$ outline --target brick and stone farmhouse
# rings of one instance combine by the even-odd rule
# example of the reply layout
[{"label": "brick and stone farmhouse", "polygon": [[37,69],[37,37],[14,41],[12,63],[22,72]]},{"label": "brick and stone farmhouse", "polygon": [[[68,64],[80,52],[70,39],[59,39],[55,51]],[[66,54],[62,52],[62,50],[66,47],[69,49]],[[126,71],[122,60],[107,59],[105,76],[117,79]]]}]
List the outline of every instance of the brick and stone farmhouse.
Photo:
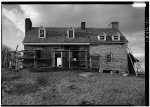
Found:
[{"label": "brick and stone farmhouse", "polygon": [[86,27],[86,23],[82,21],[80,27],[74,27],[76,28],[70,27],[33,27],[30,18],[26,18],[25,21],[25,37],[23,41],[24,49],[25,50],[31,52],[35,52],[34,57],[34,58],[39,59],[46,59],[46,61],[51,63],[47,63],[47,66],[52,67],[73,68],[97,69],[101,72],[112,71],[116,71],[120,73],[124,72],[128,72],[128,59],[127,50],[126,46],[128,42],[124,35],[119,31],[119,22],[113,22],[111,23],[111,27],[107,28],[90,28]]}]

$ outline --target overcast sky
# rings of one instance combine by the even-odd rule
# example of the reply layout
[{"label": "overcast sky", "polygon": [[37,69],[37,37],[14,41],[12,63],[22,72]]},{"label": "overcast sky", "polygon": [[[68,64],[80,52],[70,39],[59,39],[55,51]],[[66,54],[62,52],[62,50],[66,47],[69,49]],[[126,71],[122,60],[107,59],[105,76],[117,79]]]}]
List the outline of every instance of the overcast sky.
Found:
[{"label": "overcast sky", "polygon": [[22,42],[24,37],[25,27],[25,18],[29,17],[32,21],[32,25],[35,27],[43,26],[50,27],[68,27],[72,26],[75,27],[79,27],[82,20],[86,22],[86,27],[101,28],[107,28],[109,24],[113,21],[118,21],[119,23],[119,28],[120,30],[128,40],[129,42],[129,47],[133,54],[139,59],[143,62],[144,62],[145,53],[144,32],[144,20],[145,13],[144,15],[145,8],[133,8],[132,5],[107,5],[101,4],[94,5],[96,4],[90,5],[66,5],[62,4],[60,5],[56,5],[52,4],[54,5],[2,5],[2,44],[5,44],[9,46],[14,49],[15,49],[18,43],[19,47],[18,50],[23,50],[23,47]]}]

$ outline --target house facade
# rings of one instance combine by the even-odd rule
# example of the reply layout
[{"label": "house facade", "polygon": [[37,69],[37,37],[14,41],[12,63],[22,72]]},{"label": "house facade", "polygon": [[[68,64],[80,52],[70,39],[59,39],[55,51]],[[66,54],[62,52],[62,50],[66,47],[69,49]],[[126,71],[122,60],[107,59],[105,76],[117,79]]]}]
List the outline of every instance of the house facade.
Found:
[{"label": "house facade", "polygon": [[25,37],[23,41],[24,49],[30,52],[35,52],[34,54],[34,58],[41,59],[47,59],[48,63],[49,61],[51,62],[47,65],[50,67],[55,67],[76,68],[95,69],[99,69],[100,72],[108,71],[112,70],[110,71],[127,72],[128,70],[128,64],[127,51],[126,46],[128,42],[124,35],[119,31],[119,22],[112,22],[110,28],[90,28],[86,27],[86,23],[85,22],[81,22],[81,26],[76,28],[66,27],[33,27],[30,19],[26,17],[25,22]]}]

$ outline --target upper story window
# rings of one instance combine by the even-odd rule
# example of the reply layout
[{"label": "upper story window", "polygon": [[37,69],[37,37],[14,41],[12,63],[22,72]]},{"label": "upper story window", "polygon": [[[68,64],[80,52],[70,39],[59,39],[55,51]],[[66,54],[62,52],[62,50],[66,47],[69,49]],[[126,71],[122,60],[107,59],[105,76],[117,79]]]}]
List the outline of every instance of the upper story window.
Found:
[{"label": "upper story window", "polygon": [[70,38],[74,38],[74,29],[71,29],[67,30],[67,37]]},{"label": "upper story window", "polygon": [[108,53],[110,54],[106,54],[106,61],[107,63],[112,62],[112,54]]},{"label": "upper story window", "polygon": [[46,38],[46,29],[44,27],[40,27],[39,30],[39,38]]},{"label": "upper story window", "polygon": [[117,41],[121,40],[120,39],[120,34],[117,32],[112,35],[112,40]]},{"label": "upper story window", "polygon": [[97,38],[99,39],[97,40],[103,40],[101,41],[106,40],[106,35],[103,31],[103,33],[99,34]]}]

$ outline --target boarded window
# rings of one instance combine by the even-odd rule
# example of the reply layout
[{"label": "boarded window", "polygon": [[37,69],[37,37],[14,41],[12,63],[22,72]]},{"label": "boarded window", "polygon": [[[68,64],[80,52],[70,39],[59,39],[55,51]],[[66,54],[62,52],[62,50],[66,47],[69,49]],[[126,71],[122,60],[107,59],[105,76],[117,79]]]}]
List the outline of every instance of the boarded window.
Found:
[{"label": "boarded window", "polygon": [[106,62],[112,62],[112,55],[111,54],[107,54],[106,57]]},{"label": "boarded window", "polygon": [[99,58],[99,56],[91,56],[91,67],[94,68],[99,68],[100,66],[99,61],[100,63]]}]

